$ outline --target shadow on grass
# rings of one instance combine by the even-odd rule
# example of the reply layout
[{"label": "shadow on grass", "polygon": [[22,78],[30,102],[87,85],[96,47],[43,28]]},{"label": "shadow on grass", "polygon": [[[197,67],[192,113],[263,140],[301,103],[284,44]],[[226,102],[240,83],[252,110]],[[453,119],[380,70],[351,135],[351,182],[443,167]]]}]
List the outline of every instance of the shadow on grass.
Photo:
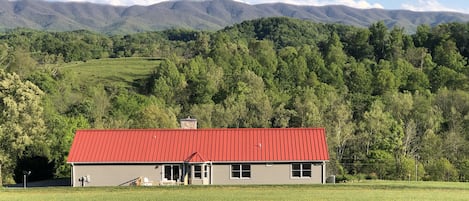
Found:
[{"label": "shadow on grass", "polygon": [[[62,178],[60,179],[54,179],[38,181],[27,182],[27,188],[34,187],[56,187],[67,186],[71,186],[71,179],[69,178]],[[16,183],[18,184],[5,185],[6,188],[24,188],[23,183]]]}]

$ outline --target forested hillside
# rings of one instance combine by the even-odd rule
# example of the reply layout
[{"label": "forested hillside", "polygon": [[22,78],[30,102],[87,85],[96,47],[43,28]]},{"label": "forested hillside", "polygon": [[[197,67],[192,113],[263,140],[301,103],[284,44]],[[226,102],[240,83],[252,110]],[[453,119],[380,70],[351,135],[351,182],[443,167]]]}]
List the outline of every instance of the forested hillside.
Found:
[{"label": "forested hillside", "polygon": [[[325,127],[331,158],[328,168],[329,174],[335,174],[341,179],[350,177],[380,179],[466,181],[469,177],[469,105],[469,46],[469,24],[453,23],[430,27],[426,25],[419,26],[415,34],[409,35],[403,28],[388,29],[382,21],[365,28],[333,24],[320,24],[286,18],[267,18],[240,23],[216,32],[173,30],[125,35],[107,36],[87,31],[51,32],[17,29],[0,35],[0,60],[3,67],[0,72],[0,158],[4,182],[13,182],[14,172],[27,168],[30,161],[42,161],[52,172],[45,171],[44,175],[59,177],[70,176],[70,167],[65,163],[74,131],[79,128],[178,128],[178,119],[190,116],[198,119],[199,126],[204,128],[233,127]],[[78,63],[82,65],[95,59],[137,57],[156,61],[148,75],[126,84],[91,84],[83,80],[70,65]]]}]

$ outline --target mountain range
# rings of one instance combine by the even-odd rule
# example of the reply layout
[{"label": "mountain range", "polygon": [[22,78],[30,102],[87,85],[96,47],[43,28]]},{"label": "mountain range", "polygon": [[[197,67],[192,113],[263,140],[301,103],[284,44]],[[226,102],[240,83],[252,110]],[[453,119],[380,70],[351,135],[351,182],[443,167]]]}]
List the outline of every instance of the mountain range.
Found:
[{"label": "mountain range", "polygon": [[108,34],[118,34],[162,30],[173,28],[204,30],[217,30],[247,20],[268,17],[282,16],[314,21],[322,23],[339,23],[357,26],[366,27],[375,22],[382,21],[389,27],[395,26],[404,27],[409,33],[414,31],[419,24],[427,24],[433,26],[443,23],[456,22],[469,22],[469,14],[446,12],[416,12],[404,10],[360,9],[337,5],[325,6],[300,6],[281,3],[251,5],[230,0],[184,1],[169,1],[147,6],[128,6],[128,7],[76,2],[71,3],[57,2],[49,2],[38,0],[22,0],[16,1],[0,0],[0,31],[19,27],[52,31],[67,31],[83,29]]}]

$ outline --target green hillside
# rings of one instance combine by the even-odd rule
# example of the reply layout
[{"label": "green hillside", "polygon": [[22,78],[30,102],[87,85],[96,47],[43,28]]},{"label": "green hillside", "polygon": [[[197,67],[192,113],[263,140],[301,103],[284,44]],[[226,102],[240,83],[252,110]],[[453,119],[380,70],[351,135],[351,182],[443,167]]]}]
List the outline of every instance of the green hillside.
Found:
[{"label": "green hillside", "polygon": [[149,77],[150,75],[160,63],[160,59],[148,57],[132,57],[130,58],[111,58],[91,60],[84,62],[72,62],[59,67],[60,70],[66,71],[72,73],[83,86],[95,85],[100,84],[107,86],[118,86],[131,87],[138,81]]},{"label": "green hillside", "polygon": [[469,181],[469,72],[468,23],[448,23],[435,26],[421,25],[412,34],[399,27],[389,29],[384,22],[373,23],[367,28],[335,24],[323,24],[283,17],[246,21],[214,32],[175,29],[163,31],[110,36],[88,31],[53,32],[19,29],[0,34],[0,141],[0,153],[3,181],[10,183],[22,180],[21,170],[29,168],[45,173],[31,175],[30,180],[69,176],[71,171],[66,159],[76,128],[178,128],[178,118],[190,116],[196,118],[200,128],[305,127],[325,127],[330,157],[326,173],[337,175],[337,180],[364,179]]}]

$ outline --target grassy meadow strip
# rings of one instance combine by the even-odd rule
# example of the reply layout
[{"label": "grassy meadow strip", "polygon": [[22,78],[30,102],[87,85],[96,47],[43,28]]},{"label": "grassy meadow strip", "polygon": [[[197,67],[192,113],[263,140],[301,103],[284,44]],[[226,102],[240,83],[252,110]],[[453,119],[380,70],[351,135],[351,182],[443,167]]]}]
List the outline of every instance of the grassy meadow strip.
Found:
[{"label": "grassy meadow strip", "polygon": [[404,182],[374,181],[372,182],[367,182],[340,184],[312,185],[272,185],[226,186],[195,186],[149,187],[99,187],[75,188],[67,187],[16,189],[11,189],[5,188],[0,191],[0,200],[23,200],[27,201],[44,200],[65,200],[69,201],[78,200],[179,200],[183,201],[196,200],[226,200],[230,201],[241,200],[330,200],[427,200],[469,200],[469,186],[465,183],[423,182]]},{"label": "grassy meadow strip", "polygon": [[129,58],[115,58],[91,60],[84,62],[76,62],[64,65],[58,69],[69,71],[75,74],[78,82],[87,85],[91,83],[94,84],[112,85],[127,86],[131,85],[135,80],[147,78],[155,68],[159,66],[161,60],[157,58],[135,57]]}]

